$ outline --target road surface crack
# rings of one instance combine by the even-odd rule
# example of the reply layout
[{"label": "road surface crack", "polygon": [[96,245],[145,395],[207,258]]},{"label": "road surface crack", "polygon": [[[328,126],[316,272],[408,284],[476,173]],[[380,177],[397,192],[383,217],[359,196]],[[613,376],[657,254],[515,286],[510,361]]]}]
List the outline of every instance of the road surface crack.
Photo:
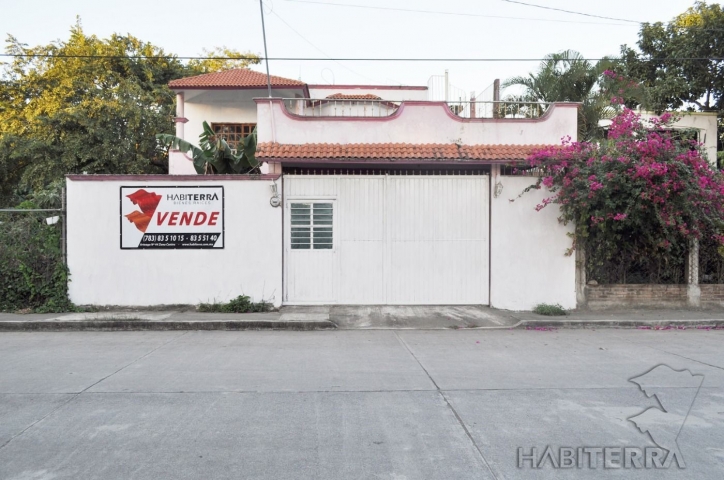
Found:
[{"label": "road surface crack", "polygon": [[398,340],[401,344],[418,364],[435,387],[438,393],[442,398],[456,419],[458,423],[463,430],[477,452],[480,459],[494,479],[498,478],[493,471],[479,446],[475,441],[471,433],[462,419],[452,404],[428,371],[409,346],[399,335],[396,331],[394,333]]}]

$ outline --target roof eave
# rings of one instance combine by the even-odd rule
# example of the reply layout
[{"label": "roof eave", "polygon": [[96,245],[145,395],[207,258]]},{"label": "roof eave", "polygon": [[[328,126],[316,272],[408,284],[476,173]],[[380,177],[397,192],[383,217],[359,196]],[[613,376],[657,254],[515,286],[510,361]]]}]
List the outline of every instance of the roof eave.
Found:
[{"label": "roof eave", "polygon": [[[262,90],[264,91],[268,89],[267,85],[261,86],[173,86],[169,85],[169,88],[174,91],[191,90]],[[308,89],[307,85],[277,85],[273,84],[270,86],[274,89],[291,89],[289,90],[299,89],[304,90],[308,98]]]},{"label": "roof eave", "polygon": [[333,158],[327,157],[314,158],[300,157],[269,157],[257,156],[256,158],[264,162],[286,164],[338,164],[342,165],[359,164],[372,164],[389,165],[393,164],[410,165],[425,164],[423,165],[445,164],[450,165],[454,164],[475,165],[483,165],[504,164],[524,162],[526,159],[461,159],[439,158],[380,158],[358,157]]}]

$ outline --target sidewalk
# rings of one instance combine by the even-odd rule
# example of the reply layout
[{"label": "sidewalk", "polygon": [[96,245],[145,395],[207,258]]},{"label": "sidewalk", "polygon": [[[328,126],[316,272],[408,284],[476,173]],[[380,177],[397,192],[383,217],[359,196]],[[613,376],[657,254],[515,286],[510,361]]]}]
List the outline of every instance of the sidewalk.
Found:
[{"label": "sidewalk", "polygon": [[21,331],[44,330],[48,331],[79,330],[111,331],[140,330],[319,330],[327,329],[367,330],[509,329],[514,328],[595,328],[608,327],[631,328],[695,328],[724,327],[724,310],[682,309],[627,309],[598,311],[576,310],[563,317],[547,317],[528,312],[516,312],[492,309],[484,306],[324,306],[304,307],[284,307],[278,312],[241,314],[205,313],[184,310],[152,311],[146,310],[56,314],[14,314],[0,313],[0,331]]}]

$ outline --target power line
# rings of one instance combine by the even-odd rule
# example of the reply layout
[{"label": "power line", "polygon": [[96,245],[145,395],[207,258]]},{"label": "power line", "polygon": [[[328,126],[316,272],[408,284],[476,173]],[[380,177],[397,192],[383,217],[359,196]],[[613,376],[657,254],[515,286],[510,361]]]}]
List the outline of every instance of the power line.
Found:
[{"label": "power line", "polygon": [[639,24],[643,24],[644,22],[634,20],[611,17],[603,16],[592,14],[568,10],[557,8],[541,5],[527,3],[515,0],[501,0],[505,2],[543,9],[562,12],[570,14],[578,15],[595,18],[610,20],[627,22]]},{"label": "power line", "polygon": [[[0,54],[0,57],[11,58],[47,58],[70,59],[129,59],[152,60],[224,60],[283,61],[326,61],[339,62],[343,61],[358,62],[536,62],[549,61],[549,58],[423,58],[378,58],[360,57],[356,58],[348,57],[270,57],[242,55],[238,56],[182,56],[168,55],[164,56],[114,55],[79,55],[57,54]],[[649,61],[665,62],[670,61],[724,61],[724,57],[664,57],[645,59]],[[580,60],[594,62],[606,59],[610,61],[611,57],[604,58],[585,58]]]},{"label": "power line", "polygon": [[[514,0],[501,0],[503,1],[532,7],[597,18],[613,20],[627,23],[593,22],[570,20],[554,19],[492,15],[444,11],[400,8],[396,7],[384,7],[368,5],[354,4],[345,4],[315,0],[283,0],[288,2],[341,7],[346,7],[362,9],[416,13],[469,17],[501,19],[563,23],[601,25],[631,27],[635,25],[641,25],[650,24],[656,22],[642,22],[635,20],[602,16],[591,14],[527,3]],[[724,28],[710,28],[691,26],[686,30],[713,31],[724,31]],[[670,24],[673,22],[660,22],[664,24]]]},{"label": "power line", "polygon": [[[654,23],[660,23],[664,25],[671,25],[675,22],[643,22],[634,20],[603,16],[592,14],[568,10],[534,4],[527,3],[516,0],[501,0],[505,2],[522,5],[531,7],[563,12],[576,15],[580,15],[590,17],[634,23],[641,25],[650,25]],[[712,31],[724,31],[724,28],[710,28],[695,26],[685,26],[685,30]]]},{"label": "power line", "polygon": [[[318,47],[305,37],[280,16],[273,8],[270,13],[274,15],[291,30],[303,40],[311,46],[322,54],[329,58],[333,58]],[[343,68],[358,76],[366,79],[374,82],[377,81],[360,73],[354,70],[339,62],[335,62]]]},{"label": "power line", "polygon": [[584,24],[591,24],[621,26],[630,26],[616,23],[596,22],[589,22],[566,20],[505,16],[468,13],[443,11],[400,8],[394,7],[384,7],[367,5],[353,4],[344,4],[313,0],[284,0],[288,2],[322,5],[363,9],[404,12],[411,13],[419,13],[456,16],[485,18],[500,19],[507,19],[531,21]]}]

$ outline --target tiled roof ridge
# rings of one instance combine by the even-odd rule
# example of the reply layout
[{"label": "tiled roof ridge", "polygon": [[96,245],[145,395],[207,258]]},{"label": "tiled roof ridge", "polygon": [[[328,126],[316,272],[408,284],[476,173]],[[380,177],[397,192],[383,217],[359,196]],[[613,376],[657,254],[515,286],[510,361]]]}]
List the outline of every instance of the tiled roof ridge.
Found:
[{"label": "tiled roof ridge", "polygon": [[363,94],[357,93],[350,94],[338,93],[333,94],[329,95],[325,98],[328,99],[352,100],[356,99],[363,100],[383,100],[380,96],[368,93]]},{"label": "tiled roof ridge", "polygon": [[[248,68],[237,68],[216,72],[212,72],[173,80],[168,84],[172,88],[197,87],[195,88],[206,87],[210,88],[217,87],[227,87],[231,88],[236,87],[240,88],[247,87],[265,87],[267,84],[266,74],[252,70]],[[273,75],[270,75],[272,86],[303,87],[307,85],[299,80],[290,79]]]}]

